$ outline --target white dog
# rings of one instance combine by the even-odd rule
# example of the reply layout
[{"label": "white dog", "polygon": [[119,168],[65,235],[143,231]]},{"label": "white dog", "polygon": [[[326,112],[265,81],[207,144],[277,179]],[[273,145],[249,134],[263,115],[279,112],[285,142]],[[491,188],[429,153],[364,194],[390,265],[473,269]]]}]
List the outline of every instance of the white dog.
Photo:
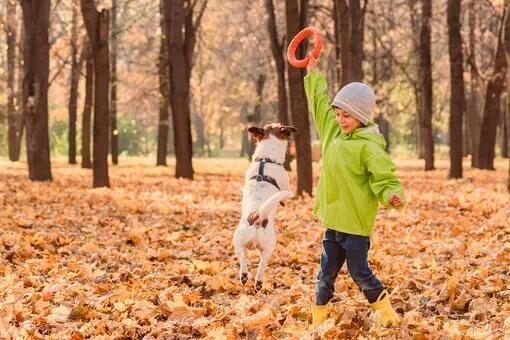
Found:
[{"label": "white dog", "polygon": [[289,189],[289,179],[287,171],[283,167],[290,134],[297,130],[293,127],[274,123],[263,126],[265,128],[251,127],[247,130],[252,133],[257,143],[250,166],[245,173],[245,184],[243,189],[242,206],[242,215],[238,226],[233,236],[233,242],[236,254],[240,264],[240,279],[243,285],[248,281],[248,274],[246,248],[257,247],[260,251],[260,260],[255,280],[255,289],[259,290],[262,286],[264,272],[276,244],[276,234],[273,220],[276,213],[276,209],[281,200],[292,197],[293,193]]}]

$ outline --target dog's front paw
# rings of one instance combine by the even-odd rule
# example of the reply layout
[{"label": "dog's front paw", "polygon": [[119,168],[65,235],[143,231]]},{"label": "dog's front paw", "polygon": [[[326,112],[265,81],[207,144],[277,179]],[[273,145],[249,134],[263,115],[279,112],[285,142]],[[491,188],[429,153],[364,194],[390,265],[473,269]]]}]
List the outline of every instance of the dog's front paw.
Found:
[{"label": "dog's front paw", "polygon": [[254,287],[256,291],[257,291],[261,290],[263,285],[263,281],[261,281],[257,280],[255,284],[255,287]]},{"label": "dog's front paw", "polygon": [[259,215],[257,211],[250,213],[248,217],[247,216],[247,220],[250,226],[254,224],[259,220]]},{"label": "dog's front paw", "polygon": [[245,285],[248,280],[248,273],[241,273],[240,280],[243,286]]}]

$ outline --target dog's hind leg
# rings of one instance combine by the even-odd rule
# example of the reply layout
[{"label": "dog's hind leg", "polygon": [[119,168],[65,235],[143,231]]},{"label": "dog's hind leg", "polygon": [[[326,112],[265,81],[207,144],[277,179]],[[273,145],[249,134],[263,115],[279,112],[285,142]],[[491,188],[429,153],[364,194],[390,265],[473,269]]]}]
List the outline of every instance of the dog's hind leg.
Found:
[{"label": "dog's hind leg", "polygon": [[238,259],[240,267],[240,270],[239,277],[242,284],[244,286],[248,279],[248,269],[247,265],[248,259],[247,259],[245,247],[241,245],[236,245],[235,248],[236,255]]},{"label": "dog's hind leg", "polygon": [[265,270],[267,266],[272,253],[274,250],[276,243],[276,242],[264,246],[263,250],[262,248],[260,254],[260,259],[256,276],[255,281],[255,289],[259,291],[262,287],[263,283],[263,278]]},{"label": "dog's hind leg", "polygon": [[242,249],[237,255],[239,260],[240,266],[240,280],[243,286],[244,285],[245,285],[248,279],[248,278],[247,257],[244,249]]}]

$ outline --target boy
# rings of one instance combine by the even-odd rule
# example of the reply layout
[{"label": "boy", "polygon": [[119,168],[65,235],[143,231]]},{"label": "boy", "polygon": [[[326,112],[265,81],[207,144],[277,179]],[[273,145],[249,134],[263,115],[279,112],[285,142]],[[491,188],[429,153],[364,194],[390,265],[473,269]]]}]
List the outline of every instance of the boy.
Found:
[{"label": "boy", "polygon": [[375,108],[375,95],[371,88],[365,84],[357,82],[347,84],[336,95],[332,103],[327,94],[327,84],[323,75],[313,69],[318,61],[311,56],[308,66],[308,75],[303,79],[307,97],[309,110],[312,114],[321,141],[323,161],[314,209],[314,213],[318,216],[326,229],[322,243],[323,247],[320,262],[320,268],[317,278],[315,304],[312,308],[313,325],[317,326],[327,318],[327,304],[333,296],[335,279],[345,261],[350,275],[362,291],[374,311],[381,311],[381,321],[384,326],[398,325],[399,317],[392,307],[389,298],[389,294],[370,268],[367,259],[370,242],[369,238],[374,224],[379,201],[385,206],[400,209],[405,205],[403,189],[394,172],[396,167],[384,150],[386,143],[376,124],[371,121]]}]

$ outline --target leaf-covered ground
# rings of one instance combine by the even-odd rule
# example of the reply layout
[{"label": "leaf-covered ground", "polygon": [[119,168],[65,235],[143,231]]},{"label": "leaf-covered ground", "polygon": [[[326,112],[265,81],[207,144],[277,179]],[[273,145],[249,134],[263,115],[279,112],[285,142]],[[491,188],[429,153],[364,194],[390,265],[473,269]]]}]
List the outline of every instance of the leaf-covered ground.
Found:
[{"label": "leaf-covered ground", "polygon": [[[343,269],[337,281],[332,317],[318,329],[310,329],[310,312],[323,228],[312,214],[312,198],[295,198],[279,209],[277,216],[278,244],[267,271],[263,289],[256,294],[251,283],[243,289],[237,281],[238,267],[230,240],[239,218],[243,170],[249,163],[245,160],[195,160],[196,181],[174,180],[172,167],[156,168],[146,160],[144,164],[131,163],[110,168],[112,189],[91,189],[91,172],[62,162],[53,163],[54,182],[34,184],[27,179],[26,164],[0,163],[0,338],[38,338],[59,339],[106,338],[229,339],[368,338],[381,337],[405,339],[500,339],[510,337],[510,203],[506,187],[507,161],[499,161],[496,173],[465,168],[465,179],[446,181],[447,162],[437,162],[439,170],[425,174],[419,161],[399,161],[399,173],[406,189],[409,205],[403,213],[380,209],[369,255],[372,267],[379,277],[392,291],[393,305],[403,319],[399,328],[380,329],[361,294]],[[251,274],[256,270],[257,253],[250,253]]]}]

